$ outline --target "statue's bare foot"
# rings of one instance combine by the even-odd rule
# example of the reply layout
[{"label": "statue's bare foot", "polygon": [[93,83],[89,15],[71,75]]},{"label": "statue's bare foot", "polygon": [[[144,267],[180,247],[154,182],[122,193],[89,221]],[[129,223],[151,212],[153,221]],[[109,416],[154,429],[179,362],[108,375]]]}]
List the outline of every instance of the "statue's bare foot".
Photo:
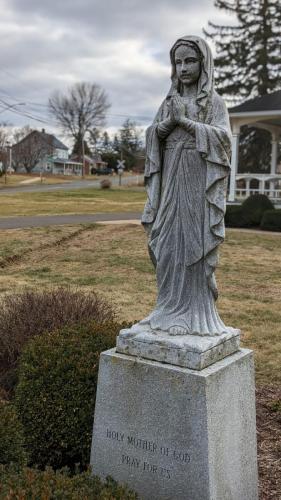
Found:
[{"label": "statue's bare foot", "polygon": [[122,329],[119,334],[121,338],[128,338],[133,337],[137,334],[139,333],[143,333],[145,331],[150,331],[150,329],[149,320],[144,319],[144,320],[141,321],[132,325],[132,327],[128,329]]},{"label": "statue's bare foot", "polygon": [[184,335],[188,334],[188,330],[183,327],[179,326],[174,326],[169,328],[169,334],[174,336],[179,335]]},{"label": "statue's bare foot", "polygon": [[122,329],[121,331],[120,329],[119,336],[120,338],[124,339],[128,338],[133,337],[135,336],[135,332],[134,332],[130,329]]}]

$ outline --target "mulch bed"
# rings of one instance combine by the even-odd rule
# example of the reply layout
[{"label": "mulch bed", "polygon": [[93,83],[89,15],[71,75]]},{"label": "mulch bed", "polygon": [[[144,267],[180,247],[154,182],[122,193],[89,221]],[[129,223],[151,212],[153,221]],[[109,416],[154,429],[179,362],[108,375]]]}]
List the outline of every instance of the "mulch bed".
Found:
[{"label": "mulch bed", "polygon": [[260,500],[281,500],[281,388],[274,386],[265,386],[256,390],[257,426],[258,452],[259,481],[260,493]]}]

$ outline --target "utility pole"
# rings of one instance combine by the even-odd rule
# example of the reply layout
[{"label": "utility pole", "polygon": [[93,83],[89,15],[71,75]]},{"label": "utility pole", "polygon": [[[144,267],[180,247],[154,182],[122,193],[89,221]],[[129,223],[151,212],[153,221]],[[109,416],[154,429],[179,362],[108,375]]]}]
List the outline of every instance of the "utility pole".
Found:
[{"label": "utility pole", "polygon": [[[5,175],[4,180],[5,178],[5,184],[7,184],[7,162],[8,164],[7,158],[8,154],[6,157],[5,168]],[[6,153],[8,153],[10,146],[10,144],[8,140],[6,143]]]},{"label": "utility pole", "polygon": [[82,178],[86,177],[85,176],[85,147],[84,140],[85,132],[83,129],[82,134]]},{"label": "utility pole", "polygon": [[10,173],[12,173],[12,145],[10,145],[10,149],[9,160],[9,165]]}]

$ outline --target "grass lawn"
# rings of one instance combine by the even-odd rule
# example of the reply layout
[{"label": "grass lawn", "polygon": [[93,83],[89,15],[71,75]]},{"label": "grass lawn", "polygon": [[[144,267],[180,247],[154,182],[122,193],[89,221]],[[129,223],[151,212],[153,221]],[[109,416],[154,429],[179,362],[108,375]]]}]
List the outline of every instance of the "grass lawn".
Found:
[{"label": "grass lawn", "polygon": [[[41,288],[63,285],[97,291],[114,303],[119,311],[120,319],[131,321],[140,319],[149,313],[154,304],[156,291],[154,270],[147,254],[146,239],[143,229],[136,225],[77,225],[18,230],[0,230],[0,295],[22,290],[25,286]],[[220,266],[217,271],[217,277],[220,293],[218,308],[225,323],[241,329],[243,333],[243,346],[253,348],[255,352],[257,381],[259,385],[281,383],[281,269],[280,236],[276,235],[248,233],[228,230],[225,244],[221,248]],[[111,192],[98,191],[94,199],[98,206],[100,199],[106,200],[108,211],[119,201],[120,210],[125,210],[129,203],[123,201],[124,194],[136,197],[140,201],[131,201],[130,210],[136,210],[141,208],[143,193]],[[72,192],[76,212],[78,212],[76,200],[80,200],[81,194]],[[90,203],[92,201],[92,190],[88,190]],[[66,193],[59,193],[60,195],[64,201]],[[87,196],[84,201],[87,207]]]},{"label": "grass lawn", "polygon": [[85,189],[70,189],[66,191],[17,193],[11,194],[1,194],[1,217],[20,216],[66,214],[91,214],[101,212],[113,212],[142,211],[146,197],[146,192],[127,188],[105,190],[90,188]]},{"label": "grass lawn", "polygon": [[[0,178],[0,190],[7,188],[19,186],[27,184],[41,184],[40,174],[7,174],[6,183],[5,182],[5,177],[3,174]],[[56,184],[68,182],[74,180],[74,176],[69,176],[65,177],[61,176],[55,176],[49,175],[51,176],[43,177],[43,184]]]}]

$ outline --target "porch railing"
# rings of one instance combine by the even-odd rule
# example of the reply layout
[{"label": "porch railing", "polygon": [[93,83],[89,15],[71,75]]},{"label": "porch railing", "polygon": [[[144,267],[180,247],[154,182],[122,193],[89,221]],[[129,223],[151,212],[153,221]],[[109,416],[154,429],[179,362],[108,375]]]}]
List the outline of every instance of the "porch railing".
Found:
[{"label": "porch railing", "polygon": [[281,189],[265,189],[261,190],[257,188],[253,189],[253,188],[249,189],[243,188],[236,188],[236,198],[238,199],[242,199],[246,198],[251,195],[256,194],[264,194],[274,201],[274,200],[279,201],[281,198]]}]

